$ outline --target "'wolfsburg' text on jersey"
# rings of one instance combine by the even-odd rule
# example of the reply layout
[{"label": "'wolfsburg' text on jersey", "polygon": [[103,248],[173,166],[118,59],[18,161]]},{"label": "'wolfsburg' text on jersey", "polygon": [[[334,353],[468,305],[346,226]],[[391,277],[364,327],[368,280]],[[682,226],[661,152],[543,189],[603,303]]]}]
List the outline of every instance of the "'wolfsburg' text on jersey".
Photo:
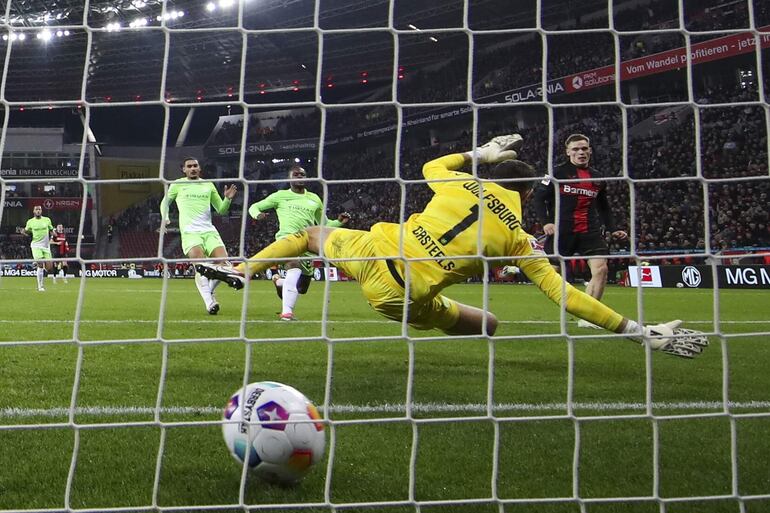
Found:
[{"label": "'wolfsburg' text on jersey", "polygon": [[[430,258],[430,260],[416,260],[409,263],[412,273],[419,273],[421,279],[431,290],[438,291],[450,285],[484,273],[484,257],[500,258],[489,265],[503,265],[520,255],[528,255],[531,236],[524,231],[521,225],[521,199],[519,193],[492,182],[480,182],[466,173],[455,171],[465,163],[462,154],[451,154],[429,162],[423,168],[423,174],[427,180],[446,180],[428,182],[434,194],[422,212],[411,215],[403,226],[391,223],[379,223],[371,227],[381,256],[402,256],[408,258]],[[403,254],[399,253],[403,244]],[[462,256],[474,258],[455,258]]]}]

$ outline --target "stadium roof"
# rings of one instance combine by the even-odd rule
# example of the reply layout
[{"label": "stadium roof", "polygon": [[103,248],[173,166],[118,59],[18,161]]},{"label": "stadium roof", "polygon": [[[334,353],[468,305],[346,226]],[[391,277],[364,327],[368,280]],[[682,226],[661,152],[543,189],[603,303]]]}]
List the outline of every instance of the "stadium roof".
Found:
[{"label": "stadium roof", "polygon": [[[245,94],[259,94],[261,90],[315,90],[319,45],[324,45],[321,81],[353,82],[363,71],[386,80],[393,76],[394,36],[387,28],[392,14],[393,26],[400,30],[414,30],[415,36],[399,36],[400,65],[410,66],[420,61],[420,48],[410,52],[408,47],[423,44],[431,34],[418,32],[441,29],[435,35],[449,56],[455,41],[467,41],[463,28],[465,8],[462,0],[395,1],[391,14],[389,0],[320,0],[316,10],[316,2],[308,0],[245,0],[241,5],[235,0],[170,1],[150,0],[90,1],[86,12],[83,0],[18,0],[8,3],[0,4],[9,17],[0,47],[0,60],[8,70],[4,99],[13,102],[73,102],[83,97],[92,102],[160,100],[166,50],[168,55],[164,95],[172,101],[204,101],[238,98],[242,61],[246,63],[243,76]],[[468,0],[469,27],[480,29],[534,27],[535,0],[518,0],[516,13],[511,11],[509,0]],[[555,15],[566,0],[543,1]],[[329,33],[322,34],[313,28],[318,15],[318,27]],[[606,0],[588,0],[583,4],[602,3],[606,6]],[[455,28],[454,35],[441,31]]]},{"label": "stadium roof", "polygon": [[[474,30],[524,29],[536,27],[536,4],[542,7],[541,27],[552,29],[591,18],[606,27],[608,0],[466,0],[410,0],[166,0],[91,0],[86,11],[85,0],[3,0],[0,5],[7,18],[0,46],[0,63],[8,69],[3,98],[13,103],[75,102],[83,98],[93,102],[157,101],[163,96],[173,102],[238,101],[241,84],[247,100],[277,90],[286,93],[296,90],[298,100],[314,100],[316,83],[339,85],[360,83],[364,72],[367,83],[390,83],[398,66],[406,67],[406,73],[468,51],[468,34],[465,25]],[[615,12],[639,5],[664,6],[677,0],[623,0],[613,2]],[[699,8],[720,0],[695,0]],[[324,45],[320,78],[318,58],[320,45]],[[395,34],[390,27],[406,32]],[[436,46],[426,52],[426,44]]]}]

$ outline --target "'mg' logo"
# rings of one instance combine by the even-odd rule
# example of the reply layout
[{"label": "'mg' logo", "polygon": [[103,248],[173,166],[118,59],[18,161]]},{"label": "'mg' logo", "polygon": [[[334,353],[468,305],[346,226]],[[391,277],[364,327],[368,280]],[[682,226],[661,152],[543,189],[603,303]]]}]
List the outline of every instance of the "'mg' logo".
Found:
[{"label": "'mg' logo", "polygon": [[692,266],[686,266],[682,271],[682,281],[689,287],[693,288],[698,287],[701,283],[702,279],[700,271],[696,267]]}]

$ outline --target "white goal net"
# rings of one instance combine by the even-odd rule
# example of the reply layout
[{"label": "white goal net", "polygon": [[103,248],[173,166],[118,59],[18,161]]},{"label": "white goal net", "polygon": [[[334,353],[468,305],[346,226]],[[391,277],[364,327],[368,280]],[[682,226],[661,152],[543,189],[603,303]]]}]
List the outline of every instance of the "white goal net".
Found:
[{"label": "white goal net", "polygon": [[[770,380],[765,368],[770,360],[770,142],[770,5],[764,0],[245,0],[187,1],[17,0],[3,3],[0,172],[0,513],[157,511],[470,512],[758,512],[770,510]],[[423,174],[423,164],[444,155],[463,153],[510,132],[525,139],[517,157],[536,168],[538,185],[517,214],[536,251],[544,244],[563,279],[645,326],[677,319],[709,336],[710,345],[697,359],[679,359],[586,325],[542,294],[508,259],[493,258],[476,209],[438,242],[416,232],[428,260],[452,274],[446,258],[479,258],[484,271],[441,292],[454,300],[496,315],[494,336],[454,336],[388,320],[369,307],[357,282],[326,257],[301,256],[303,278],[293,288],[289,260],[260,274],[239,291],[196,278],[196,262],[241,263],[292,229],[288,210],[309,209],[319,222],[365,231],[380,222],[403,223],[424,209],[442,183]],[[235,409],[253,407],[258,397],[232,393],[253,382],[282,382],[299,390],[318,407],[319,419],[293,421],[278,400],[241,429],[282,433],[233,450],[246,464],[234,460],[221,435]],[[301,482],[290,486],[266,483],[252,469],[284,450],[282,468],[297,469],[320,457]],[[179,178],[214,184],[210,210],[190,212]],[[324,430],[326,446],[322,456],[293,434],[310,426]],[[465,230],[477,235],[476,254],[453,254],[449,241]],[[276,196],[289,190],[309,199],[284,210]],[[487,167],[477,159],[465,169],[480,186]],[[415,277],[391,267],[392,276],[412,285]]]}]

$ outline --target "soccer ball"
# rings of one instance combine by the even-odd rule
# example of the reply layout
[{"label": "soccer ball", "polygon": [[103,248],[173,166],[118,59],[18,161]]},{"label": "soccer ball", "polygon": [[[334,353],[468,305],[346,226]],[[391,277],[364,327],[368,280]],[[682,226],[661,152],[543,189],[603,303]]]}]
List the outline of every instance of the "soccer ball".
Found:
[{"label": "soccer ball", "polygon": [[259,477],[269,482],[280,484],[293,484],[301,480],[323,456],[325,447],[324,425],[316,407],[301,392],[290,386],[275,382],[264,381],[250,384],[234,393],[230,398],[224,411],[222,429],[225,442],[230,453],[242,464],[246,460],[251,471]]}]

